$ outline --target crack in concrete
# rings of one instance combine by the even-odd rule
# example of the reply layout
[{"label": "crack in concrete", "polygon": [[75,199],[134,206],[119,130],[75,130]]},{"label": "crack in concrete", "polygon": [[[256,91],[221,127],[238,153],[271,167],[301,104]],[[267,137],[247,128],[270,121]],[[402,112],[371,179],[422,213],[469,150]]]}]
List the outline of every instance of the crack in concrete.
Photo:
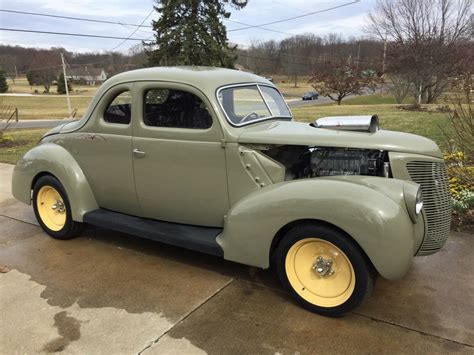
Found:
[{"label": "crack in concrete", "polygon": [[249,284],[254,286],[258,286],[265,289],[272,291],[279,292],[277,293],[288,295],[288,294],[285,290],[269,286],[262,283],[259,283],[254,281],[241,278],[236,278],[236,280]]},{"label": "crack in concrete", "polygon": [[142,355],[146,350],[150,348],[155,344],[159,342],[161,338],[162,338],[166,335],[178,325],[184,321],[195,312],[203,306],[213,298],[225,289],[235,281],[238,279],[232,277],[231,279],[209,296],[205,299],[199,304],[181,317],[172,325],[164,332],[155,339],[136,354],[138,355]]},{"label": "crack in concrete", "polygon": [[422,335],[433,337],[442,340],[448,341],[454,343],[458,345],[466,346],[470,348],[474,348],[474,346],[466,343],[461,342],[451,339],[440,336],[406,326],[393,322],[381,319],[376,318],[371,316],[365,315],[361,313],[355,312],[350,312],[353,314],[357,316],[372,320],[378,322],[384,323],[390,325],[401,328],[406,330],[411,331],[418,333]]},{"label": "crack in concrete", "polygon": [[[175,323],[171,326],[163,333],[159,337],[155,339],[148,345],[138,352],[138,355],[140,355],[155,344],[164,336],[170,332],[175,327],[181,323],[200,308],[235,281],[241,281],[245,283],[261,287],[279,293],[287,293],[283,290],[279,289],[273,287],[249,280],[236,277],[231,279],[202,302],[184,315]],[[404,325],[370,316],[357,312],[350,312],[354,315],[375,321],[383,323],[418,333],[422,335],[428,336],[454,343],[458,345],[474,348],[473,345],[454,340],[409,327]],[[0,213],[0,216],[40,228],[37,224]],[[22,238],[22,241],[37,234],[37,232]]]},{"label": "crack in concrete", "polygon": [[2,217],[11,219],[16,221],[35,226],[39,228],[42,228],[39,225],[31,222],[27,221],[14,217],[2,214],[1,212],[0,215]]}]

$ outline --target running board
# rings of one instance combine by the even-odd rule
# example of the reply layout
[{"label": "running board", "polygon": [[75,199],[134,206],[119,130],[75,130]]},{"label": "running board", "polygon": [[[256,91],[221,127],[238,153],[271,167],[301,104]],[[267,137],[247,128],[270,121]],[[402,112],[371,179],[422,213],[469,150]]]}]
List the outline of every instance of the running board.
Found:
[{"label": "running board", "polygon": [[223,230],[222,228],[197,226],[173,223],[143,218],[133,216],[102,209],[98,209],[85,214],[83,218],[84,222],[92,225],[117,231],[152,240],[193,250],[217,256],[223,257],[223,250],[217,242],[216,238]]}]

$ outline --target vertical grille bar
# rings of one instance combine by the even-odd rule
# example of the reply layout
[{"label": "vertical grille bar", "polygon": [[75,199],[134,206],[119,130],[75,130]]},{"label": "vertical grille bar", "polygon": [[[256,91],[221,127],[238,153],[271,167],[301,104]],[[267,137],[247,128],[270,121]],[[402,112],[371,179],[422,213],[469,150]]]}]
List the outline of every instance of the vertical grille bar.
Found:
[{"label": "vertical grille bar", "polygon": [[415,161],[411,161],[406,164],[407,170],[412,180],[421,185],[421,189],[424,203],[424,211],[427,223],[425,233],[425,237],[417,255],[428,255],[436,252],[442,248],[448,237],[450,229],[451,215],[451,201],[446,170],[443,162]]}]

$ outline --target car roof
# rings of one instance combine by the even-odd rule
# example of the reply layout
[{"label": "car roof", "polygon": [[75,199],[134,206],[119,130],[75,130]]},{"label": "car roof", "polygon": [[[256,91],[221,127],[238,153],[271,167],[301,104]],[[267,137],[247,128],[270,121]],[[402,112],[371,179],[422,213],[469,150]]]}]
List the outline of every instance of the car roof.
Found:
[{"label": "car roof", "polygon": [[271,82],[264,78],[257,75],[242,71],[230,69],[200,66],[178,66],[174,67],[157,67],[147,68],[129,71],[118,74],[112,77],[103,84],[108,87],[121,83],[133,81],[151,81],[149,80],[180,82],[195,86],[203,91],[208,91],[208,94],[214,93],[216,89],[222,86],[238,83],[253,83],[255,82],[267,84],[273,86]]}]

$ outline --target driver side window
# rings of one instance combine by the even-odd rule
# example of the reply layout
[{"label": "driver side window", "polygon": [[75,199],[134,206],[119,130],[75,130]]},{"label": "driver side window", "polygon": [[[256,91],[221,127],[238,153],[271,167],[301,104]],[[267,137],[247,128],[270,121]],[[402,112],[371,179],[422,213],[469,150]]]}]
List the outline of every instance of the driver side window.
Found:
[{"label": "driver side window", "polygon": [[174,128],[197,129],[209,129],[212,125],[212,118],[210,113],[204,102],[197,96],[189,92],[173,89],[160,89],[151,89],[146,91],[144,97],[144,112],[143,121],[145,125],[149,126]]},{"label": "driver side window", "polygon": [[127,90],[122,92],[116,96],[109,105],[104,113],[104,120],[109,123],[122,124],[129,124],[131,120],[131,107],[132,99],[130,91]]}]

